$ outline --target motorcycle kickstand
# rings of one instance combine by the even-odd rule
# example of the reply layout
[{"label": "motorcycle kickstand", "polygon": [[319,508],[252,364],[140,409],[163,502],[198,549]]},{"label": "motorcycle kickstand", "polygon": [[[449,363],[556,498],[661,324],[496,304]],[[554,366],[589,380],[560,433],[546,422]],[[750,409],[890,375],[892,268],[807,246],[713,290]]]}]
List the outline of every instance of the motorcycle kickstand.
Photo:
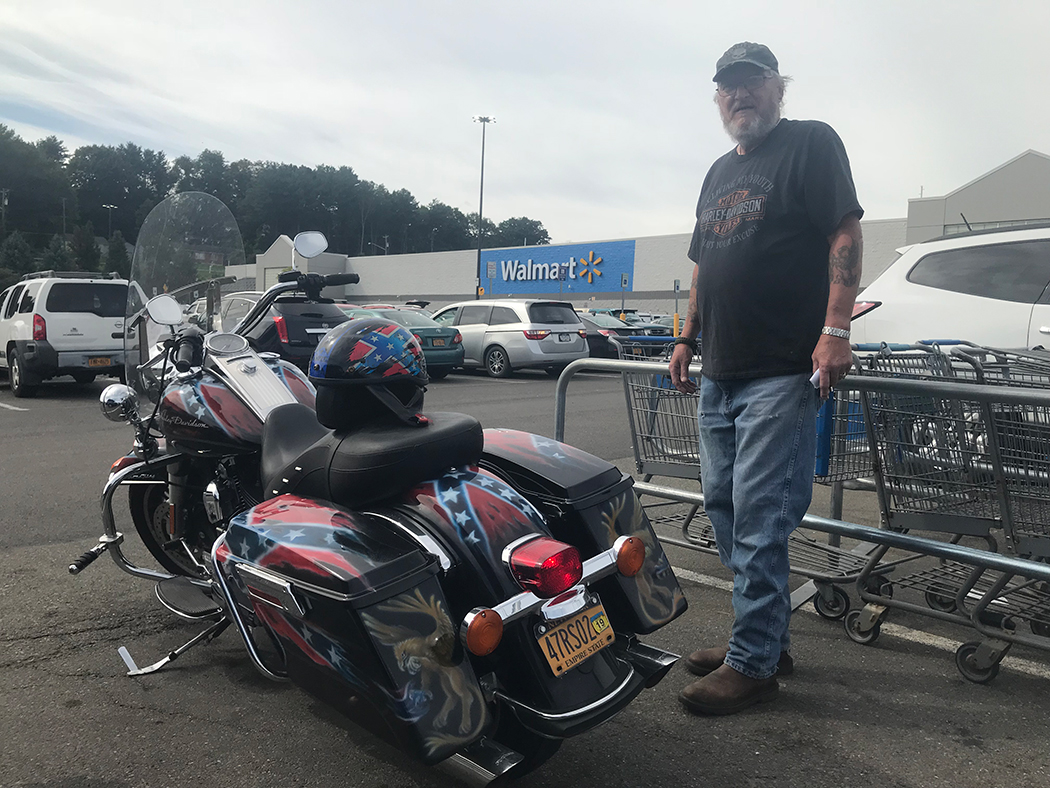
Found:
[{"label": "motorcycle kickstand", "polygon": [[118,647],[118,653],[128,668],[127,676],[137,676],[156,672],[202,641],[209,642],[218,637],[232,622],[228,617],[224,616],[207,629],[194,637],[183,645],[176,649],[169,652],[164,658],[153,664],[140,669],[125,646]]}]

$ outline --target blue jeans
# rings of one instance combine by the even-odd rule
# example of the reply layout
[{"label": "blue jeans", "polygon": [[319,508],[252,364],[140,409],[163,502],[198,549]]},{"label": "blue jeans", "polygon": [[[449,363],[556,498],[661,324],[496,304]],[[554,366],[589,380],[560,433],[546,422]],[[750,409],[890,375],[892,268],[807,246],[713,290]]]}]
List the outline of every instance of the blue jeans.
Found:
[{"label": "blue jeans", "polygon": [[775,675],[780,653],[790,648],[788,628],[790,613],[788,535],[799,525],[811,502],[816,445],[816,414],[821,399],[805,374],[755,379],[716,381],[701,376],[699,417],[701,474],[706,511],[713,525],[721,563],[734,574],[733,606],[735,617],[726,663],[745,676],[761,679]]}]

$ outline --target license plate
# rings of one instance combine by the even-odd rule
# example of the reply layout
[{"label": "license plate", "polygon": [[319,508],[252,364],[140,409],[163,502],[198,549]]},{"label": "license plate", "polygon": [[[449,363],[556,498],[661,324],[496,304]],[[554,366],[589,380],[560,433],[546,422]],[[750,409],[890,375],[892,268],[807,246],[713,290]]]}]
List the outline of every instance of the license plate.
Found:
[{"label": "license plate", "polygon": [[445,346],[447,341],[443,338],[434,338],[432,341],[433,346]]},{"label": "license plate", "polygon": [[90,357],[88,360],[88,367],[107,367],[111,365],[111,361],[110,357]]},{"label": "license plate", "polygon": [[558,336],[558,342],[571,342],[571,335],[567,333],[560,333]]},{"label": "license plate", "polygon": [[598,605],[563,621],[537,638],[540,647],[554,675],[559,676],[585,661],[599,651],[614,642],[615,636],[603,607]]}]

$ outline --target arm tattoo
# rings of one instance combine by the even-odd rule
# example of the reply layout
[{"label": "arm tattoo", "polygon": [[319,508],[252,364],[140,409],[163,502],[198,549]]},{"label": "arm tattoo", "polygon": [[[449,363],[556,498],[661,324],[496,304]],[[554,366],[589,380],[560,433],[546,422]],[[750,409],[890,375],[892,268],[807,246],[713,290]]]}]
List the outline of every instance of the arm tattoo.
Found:
[{"label": "arm tattoo", "polygon": [[860,259],[860,245],[854,239],[849,238],[832,250],[830,258],[830,284],[837,284],[847,287],[853,287],[859,283]]}]

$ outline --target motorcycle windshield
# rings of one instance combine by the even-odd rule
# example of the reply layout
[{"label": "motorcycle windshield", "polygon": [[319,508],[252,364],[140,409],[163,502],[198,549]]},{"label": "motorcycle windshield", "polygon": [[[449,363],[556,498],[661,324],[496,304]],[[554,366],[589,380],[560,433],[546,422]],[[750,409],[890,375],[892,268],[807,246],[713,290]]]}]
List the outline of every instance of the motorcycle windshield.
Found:
[{"label": "motorcycle windshield", "polygon": [[[233,288],[235,279],[226,275],[227,266],[245,264],[241,235],[231,211],[218,199],[202,192],[187,192],[169,196],[150,212],[139,231],[129,279],[124,341],[128,384],[139,393],[142,416],[148,416],[161,393],[162,377],[170,378],[174,372],[170,362],[165,371],[161,356],[164,339],[186,326],[194,326],[204,333],[220,330],[225,293]],[[149,318],[146,306],[151,299],[163,294],[175,297],[182,309],[182,324],[173,326],[161,325]]]}]

